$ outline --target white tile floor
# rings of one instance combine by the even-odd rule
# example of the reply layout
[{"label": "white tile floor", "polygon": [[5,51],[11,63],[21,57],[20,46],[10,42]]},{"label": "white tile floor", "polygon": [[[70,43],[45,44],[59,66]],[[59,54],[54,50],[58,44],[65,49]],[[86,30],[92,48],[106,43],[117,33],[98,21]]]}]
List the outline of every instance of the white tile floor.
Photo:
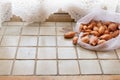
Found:
[{"label": "white tile floor", "polygon": [[103,59],[117,59],[117,57],[115,53],[115,51],[109,51],[107,52],[97,52],[98,56],[98,58]]},{"label": "white tile floor", "polygon": [[40,59],[57,59],[56,56],[56,47],[39,47],[38,50],[37,58]]},{"label": "white tile floor", "polygon": [[5,35],[14,35],[19,36],[20,35],[21,27],[9,27],[9,25],[6,29],[6,30],[4,34]]},{"label": "white tile floor", "polygon": [[20,42],[19,46],[37,46],[37,37],[35,36],[22,36],[20,40]]},{"label": "white tile floor", "polygon": [[22,35],[38,35],[39,29],[39,27],[24,27],[22,31]]},{"label": "white tile floor", "polygon": [[40,34],[38,35],[47,35],[45,36],[52,35],[56,35],[55,27],[40,27]]},{"label": "white tile floor", "polygon": [[100,67],[100,65],[98,61],[99,60],[81,60],[79,61],[80,63],[81,73],[84,74],[102,74]]},{"label": "white tile floor", "polygon": [[97,56],[95,52],[93,51],[87,50],[80,47],[77,47],[78,58],[81,59],[97,59]]},{"label": "white tile floor", "polygon": [[12,67],[13,61],[11,60],[0,60],[0,66],[1,64],[0,69],[0,75],[10,75],[10,74]]},{"label": "white tile floor", "polygon": [[36,75],[56,75],[57,73],[57,64],[56,60],[38,60],[37,62]]},{"label": "white tile floor", "polygon": [[33,60],[16,60],[14,64],[13,71],[13,75],[27,75],[25,74],[29,75],[33,75],[34,73],[35,61]]},{"label": "white tile floor", "polygon": [[118,60],[101,60],[100,62],[102,66],[103,72],[105,74],[120,74],[120,69],[117,68],[120,68],[120,61]]},{"label": "white tile floor", "polygon": [[58,68],[59,66],[59,74],[62,75],[75,75],[80,74],[79,69],[78,61],[76,60],[59,60],[58,66],[59,64]]},{"label": "white tile floor", "polygon": [[13,36],[9,35],[11,36],[3,36],[1,44],[1,46],[18,46],[19,38],[19,36]]},{"label": "white tile floor", "polygon": [[50,46],[56,46],[56,36],[39,36],[39,42],[38,46],[45,46],[43,47]]},{"label": "white tile floor", "polygon": [[57,46],[70,46],[68,47],[73,46],[74,46],[72,43],[72,39],[64,39],[64,37],[62,36],[57,36]]},{"label": "white tile floor", "polygon": [[19,59],[35,59],[36,53],[36,48],[34,47],[19,47],[18,49],[16,58]]},{"label": "white tile floor", "polygon": [[0,59],[14,59],[15,58],[16,50],[18,48],[14,47],[0,47]]},{"label": "white tile floor", "polygon": [[67,47],[59,47],[58,50],[58,59],[77,59],[76,52],[74,47],[69,47],[71,48]]},{"label": "white tile floor", "polygon": [[75,23],[69,22],[46,22],[42,24],[38,23],[29,24],[25,22],[6,22],[2,28],[0,30],[0,75],[97,75],[97,74],[101,75],[105,74],[105,75],[109,74],[113,74],[114,75],[119,74],[120,76],[120,49],[114,50],[115,51],[103,52],[97,52],[84,49],[78,46],[74,46],[72,43],[72,39],[64,39],[64,32],[72,30]]}]

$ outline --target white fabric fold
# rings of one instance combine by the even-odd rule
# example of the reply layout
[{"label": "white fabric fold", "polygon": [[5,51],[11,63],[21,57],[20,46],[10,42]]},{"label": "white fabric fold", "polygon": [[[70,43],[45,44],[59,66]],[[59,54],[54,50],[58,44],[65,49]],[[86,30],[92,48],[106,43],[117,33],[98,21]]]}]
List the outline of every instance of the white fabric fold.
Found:
[{"label": "white fabric fold", "polygon": [[116,11],[117,3],[118,5],[118,0],[0,0],[3,1],[10,1],[12,4],[12,10],[14,15],[19,16],[21,17],[23,21],[34,22],[42,22],[46,20],[50,15],[56,12],[60,9],[61,9],[66,12],[70,14],[71,17],[77,21],[78,20],[85,15],[91,10],[94,8],[98,7],[103,8],[108,8],[108,10],[112,11]]},{"label": "white fabric fold", "polygon": [[8,2],[0,1],[0,28],[2,25],[1,26],[2,22],[7,21],[9,21],[12,15],[11,4],[12,3]]}]

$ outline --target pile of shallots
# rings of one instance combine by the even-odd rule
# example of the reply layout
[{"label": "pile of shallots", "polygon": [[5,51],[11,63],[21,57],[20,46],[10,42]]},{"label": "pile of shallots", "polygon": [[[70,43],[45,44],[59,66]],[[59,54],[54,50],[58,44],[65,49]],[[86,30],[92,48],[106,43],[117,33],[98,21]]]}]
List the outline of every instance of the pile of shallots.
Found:
[{"label": "pile of shallots", "polygon": [[[81,24],[79,30],[80,37],[79,38],[80,38],[79,41],[80,40],[85,43],[88,44],[93,45],[91,46],[96,46],[105,42],[113,38],[116,38],[119,34],[120,30],[119,32],[119,24],[114,22],[109,22],[111,21],[106,22],[91,20],[93,21],[88,22],[90,23],[85,24]],[[78,43],[78,37],[74,35],[77,33],[73,32],[69,32],[67,33],[66,34],[65,32],[64,37],[68,39],[69,38],[73,38],[73,44],[77,44],[77,41]]]}]

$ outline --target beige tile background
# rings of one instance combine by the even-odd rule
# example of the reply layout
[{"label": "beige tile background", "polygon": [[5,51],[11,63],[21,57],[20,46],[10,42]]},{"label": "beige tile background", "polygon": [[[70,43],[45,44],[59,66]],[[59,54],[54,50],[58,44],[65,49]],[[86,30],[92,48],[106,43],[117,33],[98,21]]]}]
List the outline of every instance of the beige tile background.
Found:
[{"label": "beige tile background", "polygon": [[5,22],[3,26],[0,30],[0,75],[27,75],[37,75],[60,76],[68,76],[73,75],[71,76],[88,75],[120,75],[120,49],[115,50],[107,52],[97,52],[84,49],[79,46],[74,46],[72,43],[72,39],[64,39],[64,36],[63,36],[66,31],[71,31],[74,27],[75,23],[73,22],[54,22],[36,23],[30,24],[26,22]]}]

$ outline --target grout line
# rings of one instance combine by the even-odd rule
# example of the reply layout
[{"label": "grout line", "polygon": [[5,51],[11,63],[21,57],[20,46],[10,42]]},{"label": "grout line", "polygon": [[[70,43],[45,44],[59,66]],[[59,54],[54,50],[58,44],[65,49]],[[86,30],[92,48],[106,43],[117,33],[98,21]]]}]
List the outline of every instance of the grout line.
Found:
[{"label": "grout line", "polygon": [[[61,74],[58,76],[82,76],[79,74]],[[74,80],[74,79],[73,78],[73,80]],[[80,80],[81,80],[81,79],[80,78]]]},{"label": "grout line", "polygon": [[55,21],[55,26],[56,38],[56,56],[57,68],[57,75],[59,75],[59,64],[58,51],[58,47],[57,42],[58,44],[57,37],[57,23]]},{"label": "grout line", "polygon": [[[59,76],[63,77],[64,76],[103,76],[101,77],[108,76],[119,76],[120,74],[103,74],[105,75],[97,74],[80,74],[82,75],[76,74],[61,74],[63,75],[60,74]],[[40,76],[38,77],[45,76],[43,77],[50,76],[56,76],[57,77],[59,75],[51,74],[43,75],[39,74],[41,75],[33,75],[29,74],[31,75],[13,75],[14,77],[21,76],[26,76],[24,77],[33,76],[38,76],[36,77]],[[0,75],[0,76],[4,76],[5,77],[10,75]],[[118,80],[118,79],[117,78],[117,80]]]},{"label": "grout line", "polygon": [[117,57],[117,60],[119,60],[119,56],[116,50],[114,50],[115,53]]},{"label": "grout line", "polygon": [[[11,71],[11,75],[13,75],[13,71],[15,63],[17,56],[17,54],[20,42],[21,38],[22,31],[23,27],[21,27],[19,38],[18,45],[16,48],[15,58],[14,58],[12,67]],[[22,24],[21,26],[23,26]]]},{"label": "grout line", "polygon": [[[27,35],[23,34],[20,36],[39,36],[37,35]],[[39,35],[42,36],[57,36],[55,35],[57,34],[53,35]],[[65,36],[63,35],[57,35],[58,36]]]},{"label": "grout line", "polygon": [[96,55],[97,55],[97,59],[101,70],[102,74],[104,74],[104,72],[102,68],[102,66],[100,62],[100,60],[98,56],[97,51],[95,51]]},{"label": "grout line", "polygon": [[1,35],[0,36],[1,36],[0,45],[0,47],[4,36],[3,34]]},{"label": "grout line", "polygon": [[78,51],[77,50],[77,46],[75,46],[76,55],[78,64],[79,72],[81,74],[82,74],[81,71],[79,60]]},{"label": "grout line", "polygon": [[[37,60],[99,60],[97,59],[36,59]],[[15,59],[17,60],[36,60],[34,59],[23,59],[17,58],[19,59]],[[12,59],[0,59],[1,60],[14,60],[14,59],[10,58]],[[107,59],[104,61],[113,60],[117,60],[115,59]],[[100,60],[104,60],[105,59],[98,59]]]},{"label": "grout line", "polygon": [[[24,24],[24,22],[12,22],[8,21],[8,22],[8,26],[23,26]],[[12,24],[9,24],[10,23],[15,23],[11,25]],[[14,25],[17,23],[18,23],[18,25]],[[20,23],[20,24],[19,25],[19,23]]]},{"label": "grout line", "polygon": [[0,48],[1,46],[4,35],[2,35],[0,42]]},{"label": "grout line", "polygon": [[[1,47],[57,47],[55,46],[36,46],[38,45],[34,46],[23,46],[19,45],[21,46],[0,46]],[[75,47],[73,46],[57,46],[60,47]]]},{"label": "grout line", "polygon": [[[44,75],[44,74],[37,74],[37,75],[35,75],[35,76],[58,76],[56,74],[46,74]],[[34,76],[34,75],[33,75]],[[43,79],[44,80],[44,79]]]},{"label": "grout line", "polygon": [[[108,76],[119,76],[120,74],[103,74],[105,75],[97,74],[80,74],[82,75],[76,74],[65,74],[61,75],[61,73],[59,76],[63,77],[64,76],[103,76],[101,77]],[[24,77],[33,76],[38,76],[36,77],[40,76],[38,77],[45,76],[43,77],[50,76],[56,76],[57,78],[58,75],[50,74],[46,74],[48,75],[14,75],[14,77],[21,76],[26,76]],[[4,76],[5,77],[10,75],[0,75],[0,76]],[[97,78],[97,80],[98,80],[98,79]],[[118,80],[118,79],[117,78],[117,80]]]},{"label": "grout line", "polygon": [[0,41],[0,47],[5,34],[7,28],[5,27],[4,31],[3,32],[2,37]]},{"label": "grout line", "polygon": [[[36,35],[37,34],[33,35],[29,35],[21,34],[21,36],[55,36],[57,35]],[[13,34],[9,35],[10,34],[4,34],[4,36],[19,36],[19,34],[15,35],[17,34]],[[61,37],[65,36],[63,35],[58,35],[57,36]],[[21,26],[21,28],[22,28],[22,27]]]},{"label": "grout line", "polygon": [[38,53],[38,50],[39,46],[38,48],[39,44],[39,40],[40,28],[40,22],[39,24],[39,28],[37,38],[37,44],[36,51],[35,60],[34,71],[34,75],[38,75],[36,74],[37,66],[37,62],[38,58],[37,60]]}]

